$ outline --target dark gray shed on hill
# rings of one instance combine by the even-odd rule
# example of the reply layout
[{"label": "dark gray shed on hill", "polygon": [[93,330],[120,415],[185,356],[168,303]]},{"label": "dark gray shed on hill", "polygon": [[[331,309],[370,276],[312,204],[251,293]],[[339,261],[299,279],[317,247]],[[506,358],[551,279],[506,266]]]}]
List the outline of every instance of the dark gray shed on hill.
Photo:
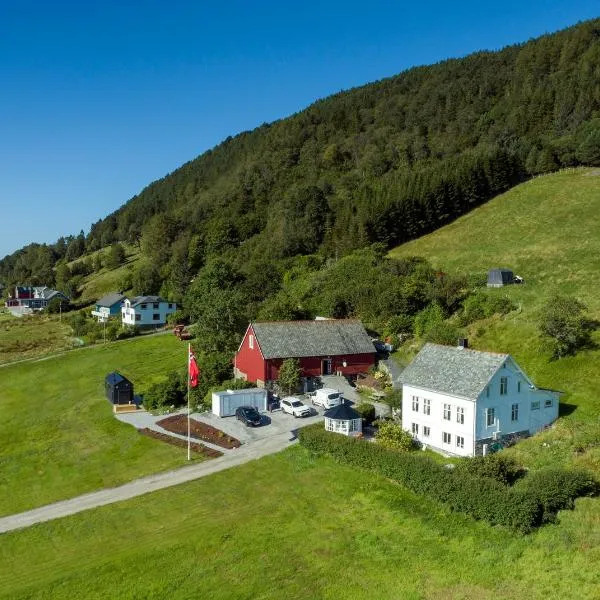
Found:
[{"label": "dark gray shed on hill", "polygon": [[512,271],[508,269],[493,269],[488,272],[487,287],[500,287],[514,283],[514,275]]},{"label": "dark gray shed on hill", "polygon": [[113,404],[129,404],[133,403],[133,384],[123,376],[117,372],[113,372],[105,377],[105,390],[106,398]]}]

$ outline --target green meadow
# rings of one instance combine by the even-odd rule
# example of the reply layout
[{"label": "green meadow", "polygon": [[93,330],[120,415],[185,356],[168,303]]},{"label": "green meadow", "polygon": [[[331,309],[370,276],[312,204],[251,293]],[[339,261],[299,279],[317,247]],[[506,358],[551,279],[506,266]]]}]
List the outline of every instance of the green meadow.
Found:
[{"label": "green meadow", "polygon": [[39,361],[21,363],[0,368],[0,515],[10,514],[105,487],[114,486],[138,477],[185,464],[185,451],[141,436],[131,427],[114,418],[112,408],[104,396],[104,376],[117,369],[134,383],[136,393],[142,393],[152,383],[162,378],[171,369],[186,367],[186,347],[172,335],[155,335],[81,349]]},{"label": "green meadow", "polygon": [[284,452],[186,484],[0,537],[0,598],[38,599],[105,598],[236,600],[251,599],[423,599],[476,600],[565,599],[596,600],[600,586],[600,516],[596,500],[579,499],[576,511],[560,513],[560,524],[547,526],[526,537],[472,521],[374,475],[342,466],[326,458],[314,458],[298,446]]}]

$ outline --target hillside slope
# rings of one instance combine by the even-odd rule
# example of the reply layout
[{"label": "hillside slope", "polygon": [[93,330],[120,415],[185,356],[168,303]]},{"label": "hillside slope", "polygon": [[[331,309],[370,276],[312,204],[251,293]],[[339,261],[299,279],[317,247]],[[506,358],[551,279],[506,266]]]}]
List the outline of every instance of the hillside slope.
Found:
[{"label": "hillside slope", "polygon": [[[478,349],[511,353],[537,384],[565,391],[561,401],[563,419],[542,441],[552,440],[558,444],[550,450],[542,446],[538,437],[518,445],[523,459],[547,461],[552,454],[554,460],[571,460],[573,449],[588,450],[575,459],[600,472],[600,434],[596,425],[600,410],[600,374],[596,366],[600,363],[600,350],[584,350],[575,356],[552,361],[539,336],[538,325],[540,307],[555,293],[573,295],[587,303],[591,317],[600,319],[600,272],[597,265],[600,252],[600,178],[598,170],[576,169],[536,178],[511,190],[436,232],[396,248],[390,254],[396,258],[417,255],[429,259],[437,268],[446,272],[484,272],[493,267],[508,267],[525,278],[525,284],[486,290],[490,294],[508,295],[520,307],[503,319],[494,318],[474,324],[468,331],[470,345]],[[600,332],[596,331],[595,340],[600,343]]]},{"label": "hillside slope", "polygon": [[117,241],[141,241],[143,259],[156,268],[155,285],[180,301],[197,270],[214,256],[225,256],[245,272],[261,261],[272,263],[300,255],[319,253],[333,258],[378,241],[390,246],[432,231],[531,176],[567,166],[600,164],[600,20],[594,20],[496,52],[478,52],[464,58],[418,68],[321,100],[295,115],[231,138],[147,187],[118,210],[92,226],[89,234],[61,240],[51,246],[32,245],[0,261],[0,281],[51,283],[52,265],[64,257],[68,261]]}]

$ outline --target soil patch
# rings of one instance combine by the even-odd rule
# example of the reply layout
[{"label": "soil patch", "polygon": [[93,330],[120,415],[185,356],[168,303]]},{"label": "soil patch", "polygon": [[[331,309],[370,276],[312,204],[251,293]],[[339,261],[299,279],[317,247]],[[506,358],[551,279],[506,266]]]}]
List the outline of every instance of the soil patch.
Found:
[{"label": "soil patch", "polygon": [[[206,441],[227,449],[237,448],[241,445],[240,441],[233,437],[216,428],[201,422],[191,419],[190,422],[190,435],[192,437]],[[175,415],[158,421],[157,425],[171,432],[187,436],[187,415]]]},{"label": "soil patch", "polygon": [[[187,448],[187,441],[164,434],[147,428],[143,428],[138,430],[140,434],[165,442],[178,447]],[[195,452],[203,455],[209,458],[215,458],[223,455],[221,452],[208,447],[196,442],[192,442],[190,445],[191,449]]]}]

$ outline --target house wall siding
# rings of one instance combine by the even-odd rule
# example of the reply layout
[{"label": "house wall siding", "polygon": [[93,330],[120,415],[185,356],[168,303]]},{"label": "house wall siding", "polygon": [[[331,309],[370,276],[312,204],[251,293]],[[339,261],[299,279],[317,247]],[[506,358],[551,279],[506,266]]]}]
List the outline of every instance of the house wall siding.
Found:
[{"label": "house wall siding", "polygon": [[[526,430],[532,435],[551,423],[558,417],[559,400],[556,394],[542,390],[530,388],[529,381],[518,368],[512,358],[507,358],[506,367],[500,368],[491,379],[489,385],[489,394],[485,389],[478,398],[477,405],[476,439],[481,440],[493,437],[494,432],[498,432],[496,436],[514,435]],[[491,426],[487,425],[487,408],[494,408],[495,414],[495,423]],[[518,420],[512,421],[512,404],[518,404]],[[501,394],[501,380],[505,376],[507,380],[507,394]],[[540,401],[540,409],[530,410],[533,401]],[[544,407],[547,399],[552,400],[552,406]]]},{"label": "house wall siding", "polygon": [[[159,302],[159,307],[155,309],[152,302],[146,304],[146,309],[142,309],[140,304],[133,308],[126,300],[121,310],[123,324],[127,325],[150,326],[158,326],[166,324],[166,316],[176,311],[176,303]],[[159,320],[153,320],[153,314],[159,314]],[[136,320],[135,315],[140,314],[140,319]],[[173,308],[168,308],[170,303]]]},{"label": "house wall siding", "polygon": [[[472,456],[475,448],[474,432],[475,404],[472,400],[464,399],[411,386],[403,385],[402,414],[402,425],[405,430],[412,433],[412,423],[419,425],[419,432],[415,437],[422,443],[447,453],[462,456]],[[457,421],[457,407],[464,410],[464,424]],[[449,420],[444,419],[444,404],[449,404],[451,408]],[[424,399],[430,400],[430,414],[426,415]],[[413,411],[413,396],[418,398],[418,411]],[[457,446],[457,435],[465,440],[462,448]],[[444,442],[444,433],[450,434],[450,444]],[[430,436],[424,436],[424,427],[430,427]]]}]

